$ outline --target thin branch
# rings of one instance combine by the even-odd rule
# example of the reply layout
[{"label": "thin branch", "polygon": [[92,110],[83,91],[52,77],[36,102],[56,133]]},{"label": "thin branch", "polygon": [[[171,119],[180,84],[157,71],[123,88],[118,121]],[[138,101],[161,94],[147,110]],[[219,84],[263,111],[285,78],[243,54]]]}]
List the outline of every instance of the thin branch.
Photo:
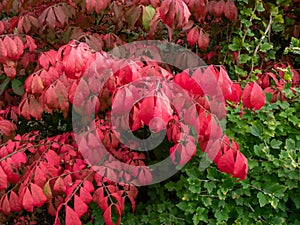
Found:
[{"label": "thin branch", "polygon": [[[272,15],[270,15],[270,17],[268,25],[265,31],[263,36],[261,38],[259,42],[254,51],[253,56],[254,57],[256,57],[258,51],[263,40],[268,34],[271,29],[271,27],[273,20]],[[251,70],[249,74],[249,75],[252,74],[254,66],[254,62],[252,58]]]}]

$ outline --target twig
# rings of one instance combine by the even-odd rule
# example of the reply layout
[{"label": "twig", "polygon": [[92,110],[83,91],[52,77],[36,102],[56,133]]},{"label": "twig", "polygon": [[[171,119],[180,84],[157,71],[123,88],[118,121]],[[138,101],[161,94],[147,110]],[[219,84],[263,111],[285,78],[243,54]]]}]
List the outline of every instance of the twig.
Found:
[{"label": "twig", "polygon": [[[263,36],[261,38],[259,42],[254,51],[253,56],[254,57],[256,57],[258,51],[261,44],[263,40],[267,35],[269,32],[271,28],[272,22],[272,15],[270,15],[270,19],[267,27],[265,31]],[[252,58],[252,60],[251,69],[249,75],[252,74],[254,66],[254,62]]]}]

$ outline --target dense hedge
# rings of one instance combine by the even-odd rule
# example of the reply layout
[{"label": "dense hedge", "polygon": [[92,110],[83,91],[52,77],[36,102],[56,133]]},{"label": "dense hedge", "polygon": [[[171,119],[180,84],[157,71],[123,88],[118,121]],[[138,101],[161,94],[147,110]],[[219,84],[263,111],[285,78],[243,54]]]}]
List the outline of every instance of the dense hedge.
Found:
[{"label": "dense hedge", "polygon": [[[34,0],[2,0],[0,7],[0,223],[28,224],[36,222],[35,214],[39,212],[53,216],[47,223],[73,225],[156,224],[275,224],[300,224],[299,212],[300,208],[300,121],[299,117],[300,103],[300,43],[299,36],[300,0],[134,0],[130,1],[116,0],[54,0],[50,1]],[[152,152],[142,153],[135,150],[136,143],[125,144],[117,138],[126,124],[121,122],[129,118],[130,128],[138,138],[147,138],[150,132],[158,133],[167,128],[167,136],[162,144]],[[170,101],[160,98],[166,87],[146,81],[136,88],[127,84],[150,75],[175,83],[182,88],[177,93],[192,97],[195,109],[183,103],[181,110],[176,111]],[[158,184],[137,188],[136,184],[145,185],[152,182],[152,173],[145,164],[156,162],[170,155],[173,163],[182,165],[196,155],[182,170],[168,180]],[[226,102],[227,119],[224,112],[217,116],[209,106],[208,100],[215,97],[212,90],[208,96],[192,79],[198,76],[205,81],[209,78],[207,71],[211,72],[216,79]],[[166,40],[168,44],[148,49],[149,45],[138,45],[124,53],[136,61],[136,51],[144,53],[137,63],[122,59],[118,59],[107,52],[126,43],[147,40]],[[171,43],[175,43],[185,48],[172,56],[178,67],[154,62],[148,59],[158,59]],[[137,101],[127,118],[124,112],[139,94],[149,88],[157,95]],[[206,68],[193,70],[194,61],[190,61],[191,52],[186,49],[193,51],[210,66]],[[218,149],[216,159],[206,147],[211,135]],[[134,165],[136,169],[125,171],[113,166],[116,161]],[[119,118],[118,129],[111,122],[113,103]],[[108,73],[110,77],[100,92],[96,81],[105,78]],[[85,155],[91,156],[99,167],[93,168]],[[161,116],[163,123],[149,123],[157,115]],[[110,155],[98,153],[103,144]],[[78,130],[83,130],[79,138],[75,137]],[[195,142],[195,132],[199,127],[199,134]],[[192,123],[199,119],[200,127]],[[191,70],[182,71],[177,68],[187,68]],[[81,123],[84,127],[71,127]],[[195,117],[196,113],[201,114],[201,119]],[[225,110],[225,104],[219,104],[221,108]]]}]

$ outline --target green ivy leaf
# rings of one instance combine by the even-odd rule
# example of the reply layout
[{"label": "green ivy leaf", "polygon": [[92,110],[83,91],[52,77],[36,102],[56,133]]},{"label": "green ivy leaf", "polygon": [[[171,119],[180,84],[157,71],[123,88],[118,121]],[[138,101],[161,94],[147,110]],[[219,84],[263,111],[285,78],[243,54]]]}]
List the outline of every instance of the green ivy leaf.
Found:
[{"label": "green ivy leaf", "polygon": [[275,22],[280,23],[284,23],[284,20],[281,14],[280,15],[276,15],[273,20]]},{"label": "green ivy leaf", "polygon": [[287,187],[284,186],[277,183],[274,183],[270,181],[264,184],[264,190],[268,193],[272,194],[279,198],[283,197],[285,195],[284,192],[286,191]]},{"label": "green ivy leaf", "polygon": [[262,52],[266,52],[274,47],[273,46],[273,45],[269,43],[264,43],[260,45],[260,49]]},{"label": "green ivy leaf", "polygon": [[208,216],[206,212],[205,214],[206,209],[204,208],[198,207],[196,210],[196,212],[193,217],[193,224],[195,225],[199,224],[200,221],[202,221],[206,223],[208,222]]},{"label": "green ivy leaf", "polygon": [[258,197],[260,207],[264,207],[267,203],[268,205],[268,201],[266,195],[265,195],[261,192],[260,191],[257,195],[257,199]]},{"label": "green ivy leaf", "polygon": [[216,187],[215,183],[212,181],[210,182],[206,182],[204,183],[204,187],[207,189],[209,194],[212,193],[213,189],[217,188]]},{"label": "green ivy leaf", "polygon": [[299,209],[300,209],[300,194],[298,193],[292,193],[291,192],[290,197],[295,204],[296,208]]},{"label": "green ivy leaf", "polygon": [[257,137],[260,137],[262,134],[262,128],[259,126],[255,125],[251,127],[250,130],[251,134]]},{"label": "green ivy leaf", "polygon": [[245,63],[251,59],[251,57],[247,54],[240,54],[239,57],[239,61],[241,64]]},{"label": "green ivy leaf", "polygon": [[237,51],[241,49],[242,45],[241,41],[239,40],[241,39],[235,38],[234,37],[233,41],[234,42],[227,47],[232,51]]},{"label": "green ivy leaf", "polygon": [[295,148],[295,141],[292,139],[288,138],[286,141],[285,149],[286,148],[288,150],[294,150]]},{"label": "green ivy leaf", "polygon": [[263,2],[259,2],[257,5],[257,10],[258,12],[262,12],[266,10],[265,9],[262,3]]},{"label": "green ivy leaf", "polygon": [[282,143],[282,141],[274,139],[270,142],[271,147],[274,149],[279,149]]},{"label": "green ivy leaf", "polygon": [[177,204],[176,205],[178,208],[184,211],[187,209],[188,203],[186,201],[182,201]]}]

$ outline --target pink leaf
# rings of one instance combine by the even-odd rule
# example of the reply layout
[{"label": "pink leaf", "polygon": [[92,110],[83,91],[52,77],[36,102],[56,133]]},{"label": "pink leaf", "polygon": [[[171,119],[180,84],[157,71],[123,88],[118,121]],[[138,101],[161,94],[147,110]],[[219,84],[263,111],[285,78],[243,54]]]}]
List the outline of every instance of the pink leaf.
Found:
[{"label": "pink leaf", "polygon": [[26,188],[25,193],[23,197],[23,201],[22,204],[24,208],[25,209],[29,212],[33,212],[33,209],[35,205],[35,203],[31,194],[28,188]]},{"label": "pink leaf", "polygon": [[75,195],[74,200],[74,209],[78,216],[80,217],[82,216],[87,212],[88,208],[88,207],[84,201],[77,195]]},{"label": "pink leaf", "polygon": [[66,217],[65,222],[66,220],[66,225],[82,225],[81,220],[80,222],[80,218],[77,213],[68,206],[66,204]]},{"label": "pink leaf", "polygon": [[187,36],[187,40],[190,45],[193,46],[197,41],[199,37],[199,31],[198,27],[193,27],[195,28],[192,28],[189,32]]},{"label": "pink leaf", "polygon": [[237,153],[235,161],[234,169],[233,173],[233,177],[239,178],[241,180],[247,179],[246,178],[248,171],[248,162],[245,156],[239,151],[237,151]]},{"label": "pink leaf", "polygon": [[250,102],[253,108],[257,110],[259,110],[265,105],[266,101],[265,95],[261,87],[255,82],[253,85],[253,86],[250,98]]},{"label": "pink leaf", "polygon": [[11,191],[9,199],[10,204],[11,208],[11,211],[16,212],[20,211],[22,209],[22,205],[19,197],[14,191]]},{"label": "pink leaf", "polygon": [[47,201],[47,197],[45,196],[41,187],[33,183],[31,183],[31,191],[35,206],[40,207]]},{"label": "pink leaf", "polygon": [[224,155],[219,158],[217,165],[218,169],[222,172],[228,173],[229,174],[233,174],[234,164],[234,153],[232,149],[231,149],[224,154]]}]

